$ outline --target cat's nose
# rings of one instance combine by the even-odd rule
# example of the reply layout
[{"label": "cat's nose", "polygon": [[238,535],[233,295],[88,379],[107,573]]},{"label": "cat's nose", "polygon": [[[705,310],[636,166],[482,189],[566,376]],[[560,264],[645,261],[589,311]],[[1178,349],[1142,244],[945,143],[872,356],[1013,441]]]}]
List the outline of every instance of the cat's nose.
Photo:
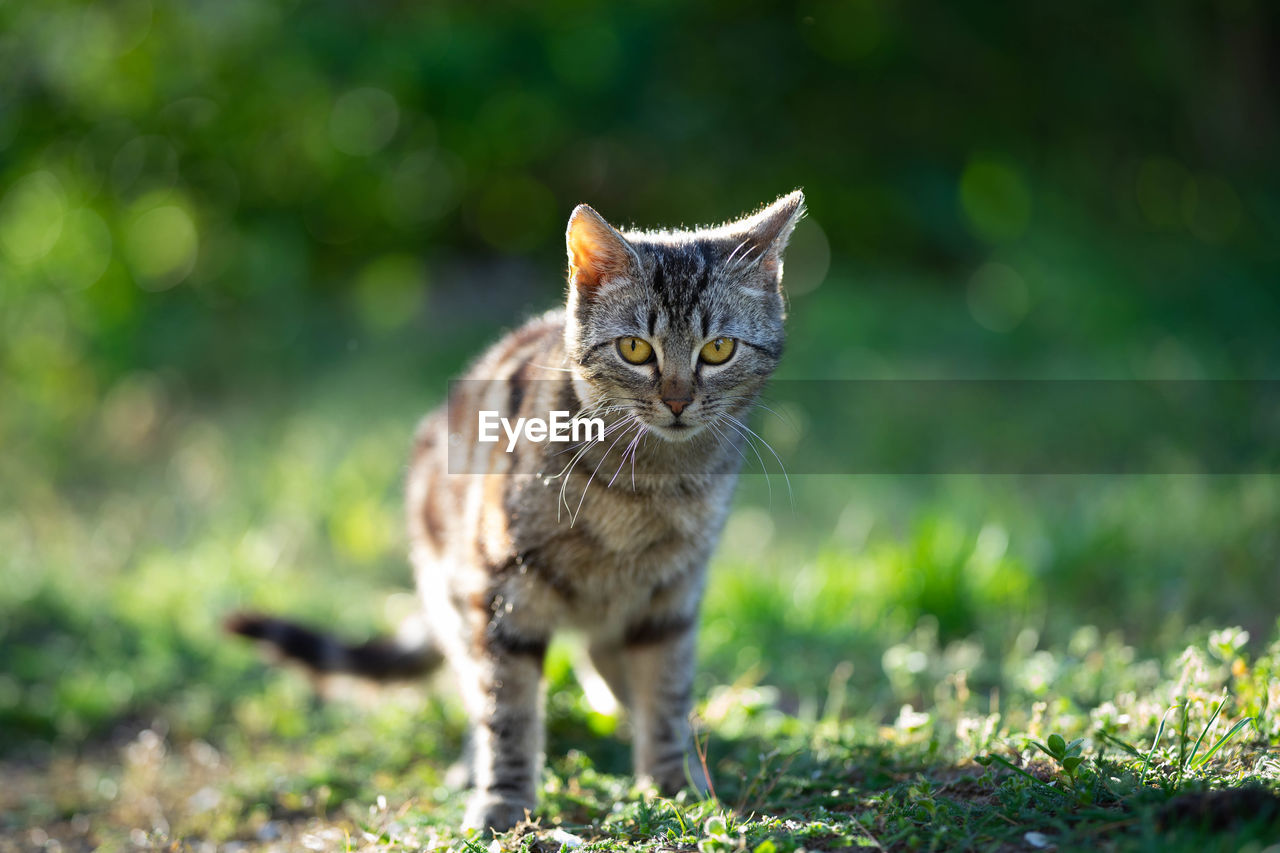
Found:
[{"label": "cat's nose", "polygon": [[658,390],[658,396],[677,418],[684,409],[693,402],[693,383],[691,377],[684,377],[677,374],[672,374],[663,377],[662,381]]},{"label": "cat's nose", "polygon": [[682,397],[680,398],[664,398],[663,403],[672,411],[674,415],[679,416],[685,407],[692,403],[692,397]]}]

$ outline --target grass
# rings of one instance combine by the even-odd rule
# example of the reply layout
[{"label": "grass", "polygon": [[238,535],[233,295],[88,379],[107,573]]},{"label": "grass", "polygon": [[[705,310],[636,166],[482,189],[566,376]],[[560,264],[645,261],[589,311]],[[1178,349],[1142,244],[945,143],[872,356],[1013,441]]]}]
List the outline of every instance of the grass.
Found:
[{"label": "grass", "polygon": [[[978,850],[1056,846],[1060,849],[1238,850],[1255,841],[1261,850],[1279,829],[1277,731],[1264,706],[1275,699],[1280,647],[1261,657],[1219,660],[1199,646],[1188,649],[1144,696],[1130,693],[1095,708],[1081,708],[1064,696],[992,711],[993,696],[974,696],[957,676],[938,686],[936,704],[922,712],[905,705],[888,724],[840,713],[808,718],[779,709],[778,693],[760,685],[721,686],[699,705],[699,731],[716,790],[716,799],[658,798],[631,789],[622,748],[602,731],[602,718],[567,684],[549,705],[550,764],[544,779],[542,804],[532,823],[498,839],[502,849],[550,850],[582,842],[582,849],[796,850],[852,848]],[[487,842],[457,833],[463,797],[443,787],[442,773],[461,736],[462,719],[454,703],[410,689],[391,691],[374,704],[346,701],[316,703],[301,676],[273,675],[234,702],[234,719],[213,744],[177,734],[160,717],[78,751],[57,749],[40,761],[11,760],[5,765],[4,829],[20,845],[52,837],[66,848],[200,848],[207,841],[242,844],[244,849],[416,850],[425,848],[490,849]],[[1149,740],[1158,718],[1171,723]],[[1086,658],[1071,668],[1093,668]]]},{"label": "grass", "polygon": [[[985,849],[1262,850],[1280,834],[1275,797],[1280,791],[1280,638],[1265,591],[1274,578],[1280,479],[1273,476],[1084,478],[792,478],[794,505],[776,481],[748,476],[714,564],[701,633],[698,729],[716,797],[662,799],[630,787],[626,721],[591,707],[571,677],[572,643],[555,644],[549,659],[548,766],[533,823],[497,840],[502,849],[682,850]],[[355,637],[389,626],[411,605],[399,523],[401,457],[424,394],[411,377],[359,361],[350,371],[268,398],[202,405],[171,376],[132,376],[109,394],[80,447],[62,441],[0,458],[6,488],[0,498],[0,644],[0,849],[172,849],[491,850],[490,842],[457,833],[464,795],[444,787],[444,773],[460,747],[464,719],[445,677],[427,687],[374,691],[346,683],[314,685],[296,671],[271,669],[217,630],[223,614],[246,604],[322,621]]]}]

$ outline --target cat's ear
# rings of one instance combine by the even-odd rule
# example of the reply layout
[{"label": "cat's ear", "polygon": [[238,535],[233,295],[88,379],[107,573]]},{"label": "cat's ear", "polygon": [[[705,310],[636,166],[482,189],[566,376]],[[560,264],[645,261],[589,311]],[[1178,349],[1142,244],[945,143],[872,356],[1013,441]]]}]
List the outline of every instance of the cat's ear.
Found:
[{"label": "cat's ear", "polygon": [[776,281],[781,278],[783,253],[796,224],[805,214],[804,193],[798,189],[780,198],[757,213],[738,221],[731,226],[732,237],[738,241],[734,248],[734,257],[741,258],[772,277]]},{"label": "cat's ear", "polygon": [[606,278],[632,276],[639,271],[640,263],[635,251],[622,235],[606,222],[596,211],[586,204],[580,204],[574,210],[569,220],[566,236],[570,283],[577,291],[587,294],[595,291]]}]

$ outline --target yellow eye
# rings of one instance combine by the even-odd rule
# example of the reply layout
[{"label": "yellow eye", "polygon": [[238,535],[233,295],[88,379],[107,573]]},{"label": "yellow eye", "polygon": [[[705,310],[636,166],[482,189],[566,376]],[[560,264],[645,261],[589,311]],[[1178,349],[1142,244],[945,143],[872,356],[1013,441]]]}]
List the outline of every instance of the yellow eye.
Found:
[{"label": "yellow eye", "polygon": [[617,346],[619,353],[624,360],[632,364],[645,364],[653,358],[653,350],[651,345],[643,339],[635,337],[624,337],[617,340]]},{"label": "yellow eye", "polygon": [[700,357],[703,362],[714,365],[722,364],[730,358],[735,349],[736,341],[731,338],[721,337],[713,340],[704,345],[700,352]]}]

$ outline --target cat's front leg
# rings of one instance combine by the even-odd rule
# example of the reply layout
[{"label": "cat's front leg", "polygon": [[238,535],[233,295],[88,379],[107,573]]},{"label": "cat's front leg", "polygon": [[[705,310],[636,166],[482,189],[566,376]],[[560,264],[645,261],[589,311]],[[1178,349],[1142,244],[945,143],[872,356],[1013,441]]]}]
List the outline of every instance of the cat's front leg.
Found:
[{"label": "cat's front leg", "polygon": [[701,794],[707,787],[705,773],[693,752],[689,720],[691,706],[696,644],[696,614],[656,617],[634,625],[628,630],[624,650],[633,736],[633,758],[636,776],[640,784],[654,784],[667,796],[689,785]]},{"label": "cat's front leg", "polygon": [[464,827],[501,831],[511,828],[535,808],[544,747],[542,664],[547,645],[547,638],[521,635],[492,627],[473,660],[470,741],[474,787],[464,815]]}]

